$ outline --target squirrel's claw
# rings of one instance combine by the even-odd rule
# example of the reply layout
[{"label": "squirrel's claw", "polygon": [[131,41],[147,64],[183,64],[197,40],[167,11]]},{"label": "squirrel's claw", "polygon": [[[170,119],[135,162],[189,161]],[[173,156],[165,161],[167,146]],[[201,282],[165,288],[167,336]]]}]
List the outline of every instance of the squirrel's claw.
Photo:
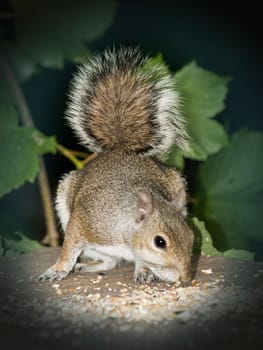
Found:
[{"label": "squirrel's claw", "polygon": [[37,278],[41,282],[50,281],[48,282],[59,281],[65,278],[69,273],[68,271],[58,271],[55,269],[55,265],[51,267],[48,270]]},{"label": "squirrel's claw", "polygon": [[135,270],[134,279],[136,284],[150,283],[155,281],[159,279],[158,278],[152,271],[145,267],[141,267],[143,268],[137,269]]}]

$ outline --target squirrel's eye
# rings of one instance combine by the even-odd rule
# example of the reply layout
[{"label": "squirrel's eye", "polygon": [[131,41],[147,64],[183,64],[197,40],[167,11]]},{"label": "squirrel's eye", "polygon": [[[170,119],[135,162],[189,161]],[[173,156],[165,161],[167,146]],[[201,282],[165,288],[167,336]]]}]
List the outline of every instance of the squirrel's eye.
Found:
[{"label": "squirrel's eye", "polygon": [[159,236],[155,236],[154,239],[154,243],[156,247],[161,249],[165,249],[167,246],[166,240],[161,236],[157,235]]}]

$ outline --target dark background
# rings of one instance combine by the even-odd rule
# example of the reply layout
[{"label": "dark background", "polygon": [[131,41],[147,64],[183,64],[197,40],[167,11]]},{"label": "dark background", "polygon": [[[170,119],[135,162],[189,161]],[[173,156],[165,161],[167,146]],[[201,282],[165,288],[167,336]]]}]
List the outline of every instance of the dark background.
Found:
[{"label": "dark background", "polygon": [[[211,2],[199,1],[132,1],[119,1],[113,23],[101,37],[88,46],[94,50],[101,50],[113,44],[140,45],[141,49],[147,53],[154,55],[161,52],[165,60],[173,71],[194,59],[202,67],[210,70],[220,75],[233,77],[226,103],[227,109],[217,118],[224,124],[228,131],[232,133],[241,128],[246,127],[253,130],[262,130],[262,98],[261,94],[262,76],[262,54],[260,25],[261,21],[261,11],[254,1],[247,2],[215,1]],[[62,120],[65,107],[67,86],[75,68],[73,64],[66,62],[64,70],[44,69],[23,85],[23,89],[37,127],[47,135],[57,135],[58,142],[70,148],[79,148],[69,129]],[[0,203],[0,233],[7,235],[17,231],[22,231],[27,235],[38,239],[42,238],[45,232],[40,196],[36,185],[27,184],[23,187],[5,196]],[[49,174],[52,192],[55,193],[56,185],[61,174],[72,169],[72,165],[61,156],[46,155],[45,158]]]}]

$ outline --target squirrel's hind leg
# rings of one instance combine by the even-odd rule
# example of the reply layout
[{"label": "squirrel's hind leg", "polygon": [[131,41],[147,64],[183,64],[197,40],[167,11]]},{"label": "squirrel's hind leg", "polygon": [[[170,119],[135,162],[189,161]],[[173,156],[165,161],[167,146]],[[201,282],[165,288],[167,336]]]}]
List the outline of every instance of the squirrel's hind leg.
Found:
[{"label": "squirrel's hind leg", "polygon": [[104,271],[112,269],[116,266],[116,261],[111,259],[106,259],[108,260],[100,261],[94,261],[87,263],[77,263],[74,268],[74,271],[77,272],[85,273],[86,272],[97,272]]},{"label": "squirrel's hind leg", "polygon": [[[83,250],[83,256],[80,257],[80,262],[75,265],[74,271],[79,272],[97,272],[109,270],[114,268],[116,265],[118,261],[116,258],[104,254],[95,249],[92,249],[92,247]],[[86,260],[88,259],[89,261]]]}]

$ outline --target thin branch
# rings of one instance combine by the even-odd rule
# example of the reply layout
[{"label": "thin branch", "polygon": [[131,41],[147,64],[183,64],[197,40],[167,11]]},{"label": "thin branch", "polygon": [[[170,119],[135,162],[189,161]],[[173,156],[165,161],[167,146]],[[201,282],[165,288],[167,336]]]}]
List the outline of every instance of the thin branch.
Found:
[{"label": "thin branch", "polygon": [[9,12],[3,11],[1,12],[0,13],[0,18],[3,19],[12,19],[16,18],[16,14],[13,12]]},{"label": "thin branch", "polygon": [[41,243],[47,244],[53,247],[59,246],[59,235],[57,230],[56,225],[55,217],[53,208],[52,203],[51,193],[48,180],[45,164],[42,157],[40,157],[39,162],[39,170],[38,181],[44,212],[45,219],[47,230],[46,234]]},{"label": "thin branch", "polygon": [[[59,242],[59,236],[58,232],[56,228],[55,217],[53,208],[52,203],[50,187],[49,186],[47,174],[44,162],[42,157],[39,158],[40,164],[40,169],[38,177],[38,181],[40,189],[41,196],[44,212],[47,232],[44,241],[52,246],[58,246]],[[33,119],[22,91],[15,77],[8,61],[4,53],[0,49],[0,65],[7,81],[8,81],[10,87],[20,116],[23,124],[28,127],[35,127]]]},{"label": "thin branch", "polygon": [[28,127],[35,127],[32,116],[20,87],[15,77],[8,61],[6,58],[4,53],[0,49],[0,64],[2,68],[3,74],[5,75],[6,79],[8,82],[10,87],[17,107],[19,111],[20,117],[22,121],[23,125],[27,126]]}]

